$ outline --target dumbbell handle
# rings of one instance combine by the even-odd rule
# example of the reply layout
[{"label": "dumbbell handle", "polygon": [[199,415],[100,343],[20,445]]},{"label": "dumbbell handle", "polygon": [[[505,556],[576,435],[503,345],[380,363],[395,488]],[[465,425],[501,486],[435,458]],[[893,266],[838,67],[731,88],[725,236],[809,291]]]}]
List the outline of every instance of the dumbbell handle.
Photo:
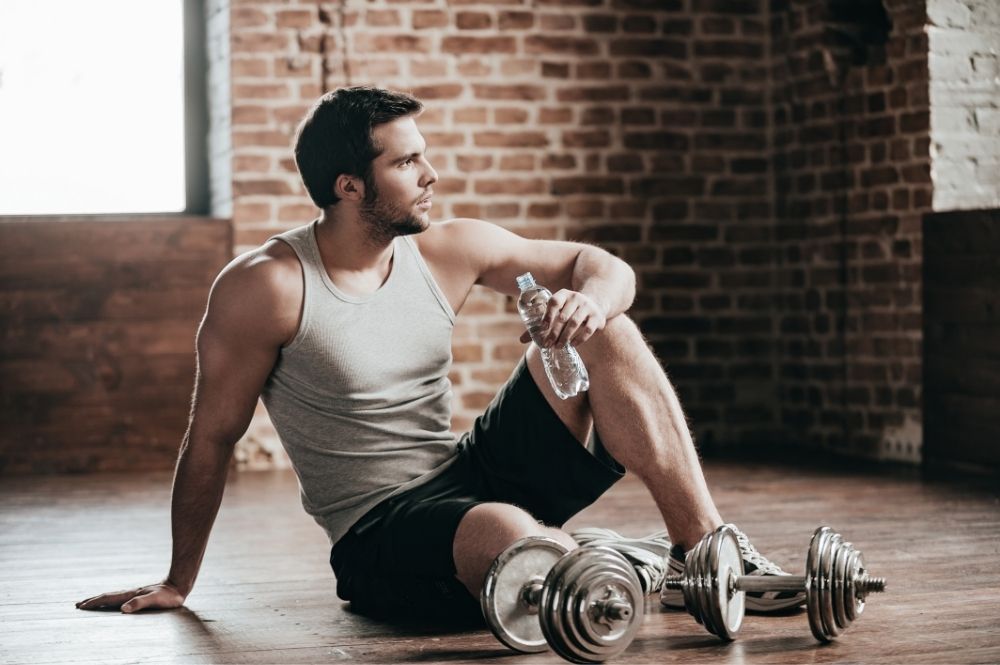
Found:
[{"label": "dumbbell handle", "polygon": [[[806,577],[802,576],[780,575],[746,575],[733,578],[733,590],[748,592],[798,592],[804,590],[806,586]],[[881,592],[885,590],[885,579],[864,575],[856,581],[857,591],[862,593]],[[685,576],[676,575],[667,577],[664,582],[665,588],[673,590],[683,590]]]},{"label": "dumbbell handle", "polygon": [[[605,618],[612,621],[629,620],[633,612],[632,605],[624,600],[612,598],[592,602],[591,609],[595,616]],[[544,584],[542,578],[534,578],[524,585],[521,590],[521,600],[529,614],[538,614]]]}]

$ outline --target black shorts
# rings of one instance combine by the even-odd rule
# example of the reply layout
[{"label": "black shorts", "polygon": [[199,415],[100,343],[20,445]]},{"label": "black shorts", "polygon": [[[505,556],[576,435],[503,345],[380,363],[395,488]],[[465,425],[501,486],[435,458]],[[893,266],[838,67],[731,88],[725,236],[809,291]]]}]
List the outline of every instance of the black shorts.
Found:
[{"label": "black shorts", "polygon": [[624,469],[605,450],[594,429],[587,446],[582,445],[559,419],[535,384],[523,357],[505,384],[471,430],[459,438],[457,457],[444,472],[426,483],[383,501],[358,521],[332,548],[330,562],[337,579],[337,595],[360,613],[382,618],[409,616],[443,618],[480,617],[479,603],[457,579],[452,546],[459,522],[470,508],[487,501],[518,505],[547,526],[559,526],[594,501],[624,475]]}]

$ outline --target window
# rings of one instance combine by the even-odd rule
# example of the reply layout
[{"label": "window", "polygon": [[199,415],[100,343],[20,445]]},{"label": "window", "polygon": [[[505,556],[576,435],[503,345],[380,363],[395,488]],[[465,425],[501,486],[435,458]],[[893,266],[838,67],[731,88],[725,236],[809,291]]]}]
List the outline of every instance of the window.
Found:
[{"label": "window", "polygon": [[[185,0],[46,0],[3,0],[0,4],[0,215],[191,212],[191,197],[186,177],[191,175],[185,127],[185,9]],[[187,131],[205,132],[204,126],[195,127],[188,117]]]}]

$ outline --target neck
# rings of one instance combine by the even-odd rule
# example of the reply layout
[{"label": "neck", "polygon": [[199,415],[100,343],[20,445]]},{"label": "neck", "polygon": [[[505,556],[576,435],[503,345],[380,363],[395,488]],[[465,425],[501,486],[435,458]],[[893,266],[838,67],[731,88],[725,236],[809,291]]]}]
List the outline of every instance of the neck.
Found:
[{"label": "neck", "polygon": [[388,273],[393,251],[393,237],[374,237],[370,230],[355,211],[339,211],[332,207],[324,210],[316,227],[316,238],[324,264],[329,269],[360,273]]}]

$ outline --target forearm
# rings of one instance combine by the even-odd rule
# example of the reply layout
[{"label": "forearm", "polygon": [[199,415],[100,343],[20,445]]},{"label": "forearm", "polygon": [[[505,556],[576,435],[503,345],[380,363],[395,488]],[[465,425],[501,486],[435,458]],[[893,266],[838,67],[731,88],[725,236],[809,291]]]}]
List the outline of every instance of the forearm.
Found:
[{"label": "forearm", "polygon": [[185,438],[178,461],[173,486],[171,506],[172,535],[173,541],[172,560],[167,582],[174,586],[185,596],[189,594],[195,582],[207,544],[209,535],[220,506],[232,450],[232,445],[199,440],[194,446],[189,433]]},{"label": "forearm", "polygon": [[575,262],[572,277],[573,289],[591,298],[603,309],[607,320],[626,311],[631,307],[636,291],[636,281],[634,271],[627,263],[605,251],[595,247],[588,246],[581,251]]}]

